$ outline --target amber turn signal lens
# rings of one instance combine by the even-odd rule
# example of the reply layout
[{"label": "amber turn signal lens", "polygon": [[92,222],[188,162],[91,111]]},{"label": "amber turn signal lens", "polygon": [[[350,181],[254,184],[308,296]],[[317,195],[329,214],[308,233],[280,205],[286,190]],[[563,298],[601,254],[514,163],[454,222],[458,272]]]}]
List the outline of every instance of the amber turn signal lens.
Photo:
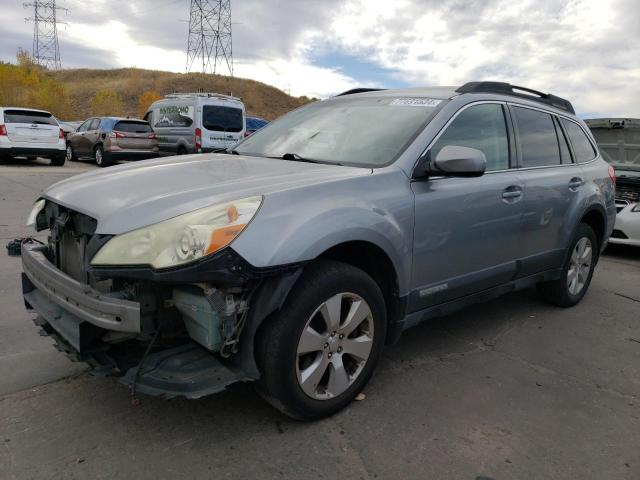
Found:
[{"label": "amber turn signal lens", "polygon": [[230,205],[227,210],[227,215],[230,223],[234,222],[238,219],[239,215],[238,211],[235,205]]},{"label": "amber turn signal lens", "polygon": [[238,235],[239,235],[246,225],[246,223],[218,228],[212,233],[210,242],[205,254],[209,254],[217,251],[227,245]]}]

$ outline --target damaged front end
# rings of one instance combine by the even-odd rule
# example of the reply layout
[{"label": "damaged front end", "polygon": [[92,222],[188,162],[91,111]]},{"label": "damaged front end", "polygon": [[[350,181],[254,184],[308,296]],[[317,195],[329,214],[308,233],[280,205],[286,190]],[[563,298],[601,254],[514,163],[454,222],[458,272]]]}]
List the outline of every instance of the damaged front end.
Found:
[{"label": "damaged front end", "polygon": [[[50,230],[47,244],[24,243],[21,252],[23,265],[22,283],[25,306],[38,314],[36,322],[45,334],[53,337],[58,347],[73,359],[88,362],[99,372],[118,376],[131,388],[147,394],[196,398],[220,391],[231,383],[257,379],[259,375],[253,356],[253,335],[262,319],[282,302],[299,271],[299,266],[293,265],[277,269],[255,269],[228,246],[213,254],[194,262],[173,268],[155,269],[145,266],[91,266],[91,259],[112,236],[96,234],[97,220],[48,200],[35,219],[36,230]],[[273,288],[274,299],[261,292],[257,303],[252,299],[266,284]],[[242,335],[247,323],[251,323],[246,336]],[[283,278],[285,287],[277,290]]]}]

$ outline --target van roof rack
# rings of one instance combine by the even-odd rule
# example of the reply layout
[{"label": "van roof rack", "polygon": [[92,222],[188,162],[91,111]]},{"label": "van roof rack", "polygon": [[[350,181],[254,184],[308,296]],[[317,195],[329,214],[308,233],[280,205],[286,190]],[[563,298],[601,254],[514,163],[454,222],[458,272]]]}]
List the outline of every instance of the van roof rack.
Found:
[{"label": "van roof rack", "polygon": [[171,93],[164,96],[168,99],[173,98],[197,97],[212,98],[221,98],[233,100],[241,101],[241,98],[223,94],[211,92],[187,92],[183,93]]},{"label": "van roof rack", "polygon": [[335,96],[343,96],[361,93],[376,91],[381,91],[386,89],[376,88],[354,88],[338,94]]},{"label": "van roof rack", "polygon": [[504,82],[486,81],[475,81],[467,83],[454,90],[459,93],[494,93],[507,95],[526,99],[552,106],[566,111],[575,115],[575,111],[571,103],[567,100],[549,93],[545,93],[524,87],[512,85]]}]

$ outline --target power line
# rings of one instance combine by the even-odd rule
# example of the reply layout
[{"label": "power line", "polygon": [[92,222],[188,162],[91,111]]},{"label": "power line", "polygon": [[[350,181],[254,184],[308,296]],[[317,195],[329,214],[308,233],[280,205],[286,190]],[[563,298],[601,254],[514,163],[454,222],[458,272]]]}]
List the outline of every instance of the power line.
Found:
[{"label": "power line", "polygon": [[35,0],[34,2],[22,4],[27,8],[32,7],[34,11],[33,17],[30,17],[25,20],[34,22],[34,32],[32,52],[32,56],[36,63],[48,69],[57,70],[61,69],[61,63],[57,32],[57,25],[66,23],[57,20],[57,11],[62,10],[68,12],[66,8],[56,7],[56,0]]},{"label": "power line", "polygon": [[189,72],[201,65],[203,73],[217,73],[226,66],[231,76],[233,75],[231,0],[190,0],[190,13],[186,71]]}]

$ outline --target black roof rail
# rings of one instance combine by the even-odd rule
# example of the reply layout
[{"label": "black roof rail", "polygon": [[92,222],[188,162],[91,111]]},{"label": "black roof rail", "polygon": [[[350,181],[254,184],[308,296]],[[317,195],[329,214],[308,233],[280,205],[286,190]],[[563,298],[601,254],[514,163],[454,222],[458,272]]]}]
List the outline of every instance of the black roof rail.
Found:
[{"label": "black roof rail", "polygon": [[335,96],[342,96],[361,93],[376,91],[381,91],[386,89],[376,88],[354,88],[338,94]]},{"label": "black roof rail", "polygon": [[518,97],[534,101],[555,107],[566,111],[575,115],[575,111],[571,103],[567,100],[549,93],[540,92],[529,88],[513,85],[504,82],[486,81],[468,82],[455,90],[459,93],[495,93]]}]

